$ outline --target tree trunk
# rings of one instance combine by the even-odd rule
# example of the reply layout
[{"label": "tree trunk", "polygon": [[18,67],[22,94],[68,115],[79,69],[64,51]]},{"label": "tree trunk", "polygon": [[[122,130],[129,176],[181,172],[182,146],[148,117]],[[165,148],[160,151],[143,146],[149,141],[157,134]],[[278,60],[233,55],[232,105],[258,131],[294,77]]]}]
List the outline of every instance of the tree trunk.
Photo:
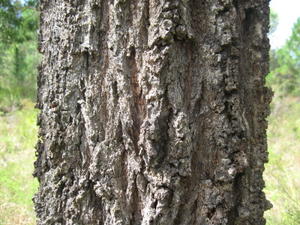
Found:
[{"label": "tree trunk", "polygon": [[268,0],[80,0],[50,1],[42,0],[40,4],[41,12],[40,50],[43,55],[38,82],[38,107],[41,111],[38,121],[40,128],[35,173],[40,183],[40,189],[34,200],[39,225],[211,225],[264,225],[263,212],[270,206],[262,191],[264,184],[262,175],[267,157],[266,135],[268,108],[272,93],[264,86],[265,76],[268,72]]}]

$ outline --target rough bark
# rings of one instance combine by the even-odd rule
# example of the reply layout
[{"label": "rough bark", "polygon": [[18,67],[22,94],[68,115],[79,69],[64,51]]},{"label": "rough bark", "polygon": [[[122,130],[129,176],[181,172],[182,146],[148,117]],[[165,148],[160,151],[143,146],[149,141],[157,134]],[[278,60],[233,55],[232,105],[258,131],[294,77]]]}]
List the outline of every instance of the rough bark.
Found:
[{"label": "rough bark", "polygon": [[268,67],[268,0],[76,0],[50,1],[42,0],[40,4],[41,14],[40,51],[43,55],[38,81],[38,107],[41,111],[38,121],[40,127],[35,174],[40,182],[40,188],[34,200],[39,225],[220,225],[264,225],[263,213],[269,206],[262,191],[264,184],[262,175],[267,157],[266,135],[268,107],[272,94],[264,85]]}]

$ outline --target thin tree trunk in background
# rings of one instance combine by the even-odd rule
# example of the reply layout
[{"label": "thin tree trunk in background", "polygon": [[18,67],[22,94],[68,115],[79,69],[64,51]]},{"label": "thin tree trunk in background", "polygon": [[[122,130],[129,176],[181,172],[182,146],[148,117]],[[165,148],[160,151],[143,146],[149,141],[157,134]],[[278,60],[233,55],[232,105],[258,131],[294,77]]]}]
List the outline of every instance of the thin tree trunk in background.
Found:
[{"label": "thin tree trunk in background", "polygon": [[269,45],[267,36],[269,9],[267,0],[94,0],[50,1],[42,0],[40,4],[41,14],[40,51],[43,55],[38,81],[38,107],[41,111],[38,122],[40,127],[35,173],[40,183],[40,189],[34,200],[39,225],[212,225],[264,225],[263,213],[269,206],[262,191],[264,184],[262,175],[267,157],[266,135],[268,108],[272,93],[264,86],[265,76],[268,72],[268,55]]},{"label": "thin tree trunk in background", "polygon": [[20,72],[21,60],[22,60],[20,54],[19,45],[17,44],[15,44],[14,49],[14,74],[12,75],[16,76],[14,78],[20,83],[22,82],[24,77],[23,76]]}]

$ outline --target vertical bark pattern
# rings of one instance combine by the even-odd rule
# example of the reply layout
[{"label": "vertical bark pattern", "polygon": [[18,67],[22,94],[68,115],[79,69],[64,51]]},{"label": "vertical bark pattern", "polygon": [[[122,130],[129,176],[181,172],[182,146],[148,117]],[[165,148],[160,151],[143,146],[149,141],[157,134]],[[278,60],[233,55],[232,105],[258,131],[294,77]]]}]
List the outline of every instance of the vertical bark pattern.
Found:
[{"label": "vertical bark pattern", "polygon": [[264,77],[268,71],[268,0],[77,0],[51,1],[41,0],[40,50],[43,55],[38,82],[39,90],[37,107],[41,110],[38,122],[40,127],[35,174],[40,182],[40,190],[34,199],[39,225],[212,225],[264,225],[263,213],[269,206],[262,191],[264,185],[262,174],[267,157],[266,134],[268,109],[271,93],[264,85]]}]

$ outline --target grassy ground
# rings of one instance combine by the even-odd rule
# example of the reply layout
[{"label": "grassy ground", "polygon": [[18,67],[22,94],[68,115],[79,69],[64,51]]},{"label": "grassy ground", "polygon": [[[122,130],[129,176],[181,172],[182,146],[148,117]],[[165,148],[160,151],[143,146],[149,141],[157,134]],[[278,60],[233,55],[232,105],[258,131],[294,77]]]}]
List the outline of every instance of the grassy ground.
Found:
[{"label": "grassy ground", "polygon": [[290,98],[292,97],[283,99],[275,98],[272,107],[272,113],[269,119],[268,139],[269,149],[269,162],[266,166],[264,177],[266,184],[265,190],[267,197],[273,204],[273,208],[265,213],[265,216],[267,220],[267,225],[300,225],[300,98]]},{"label": "grassy ground", "polygon": [[[35,223],[32,200],[31,200],[37,189],[37,182],[31,176],[33,170],[34,152],[34,146],[36,142],[36,137],[37,129],[35,125],[37,111],[33,109],[33,103],[28,101],[22,101],[23,109],[6,114],[0,114],[0,225],[34,225]],[[265,176],[267,198],[271,201],[274,207],[265,213],[268,225],[300,225],[300,219],[300,136],[300,98],[286,98],[282,99],[276,98],[272,106],[272,113],[269,119],[268,141],[269,143],[269,162],[266,166]]]},{"label": "grassy ground", "polygon": [[36,142],[36,137],[37,129],[35,124],[37,111],[33,109],[33,103],[26,101],[22,101],[23,108],[20,110],[5,114],[0,114],[0,225],[31,225],[35,224],[32,200],[33,195],[37,189],[37,182],[32,177],[34,154],[34,146]]}]

